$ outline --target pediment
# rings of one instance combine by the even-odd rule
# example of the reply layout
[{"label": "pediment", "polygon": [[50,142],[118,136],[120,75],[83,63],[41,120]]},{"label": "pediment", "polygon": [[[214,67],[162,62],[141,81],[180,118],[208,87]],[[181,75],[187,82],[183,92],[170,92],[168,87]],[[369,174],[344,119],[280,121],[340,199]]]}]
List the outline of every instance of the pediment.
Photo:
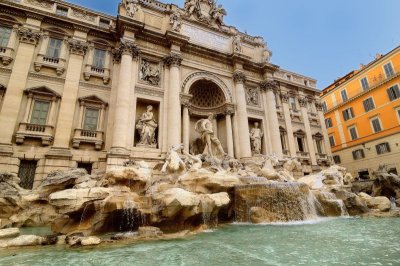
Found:
[{"label": "pediment", "polygon": [[38,95],[54,97],[61,98],[61,95],[49,88],[45,86],[41,86],[39,87],[35,87],[27,89],[24,92],[27,94],[34,94]]},{"label": "pediment", "polygon": [[79,101],[82,103],[89,103],[94,104],[103,105],[107,106],[108,104],[108,103],[97,96],[95,95],[89,95],[91,96],[87,96],[79,98]]}]

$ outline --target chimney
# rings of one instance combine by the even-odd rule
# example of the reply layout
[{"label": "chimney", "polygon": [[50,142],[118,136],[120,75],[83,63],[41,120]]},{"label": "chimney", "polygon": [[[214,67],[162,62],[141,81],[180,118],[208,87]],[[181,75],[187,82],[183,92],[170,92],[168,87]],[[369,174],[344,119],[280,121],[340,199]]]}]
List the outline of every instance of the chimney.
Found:
[{"label": "chimney", "polygon": [[383,56],[379,53],[376,53],[375,59],[377,60],[381,58]]},{"label": "chimney", "polygon": [[364,68],[365,66],[365,65],[361,63],[360,66],[360,70]]}]

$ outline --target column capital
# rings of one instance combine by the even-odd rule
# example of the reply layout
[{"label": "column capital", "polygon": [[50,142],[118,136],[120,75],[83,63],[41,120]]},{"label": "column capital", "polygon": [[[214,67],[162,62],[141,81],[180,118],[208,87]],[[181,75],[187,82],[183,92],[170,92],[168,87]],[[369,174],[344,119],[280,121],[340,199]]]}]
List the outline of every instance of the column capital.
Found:
[{"label": "column capital", "polygon": [[268,80],[265,80],[260,83],[260,87],[263,91],[274,90],[278,90],[279,86],[278,82],[274,80],[270,79],[266,79]]},{"label": "column capital", "polygon": [[298,99],[300,107],[306,107],[307,105],[307,98],[303,97],[299,97]]},{"label": "column capital", "polygon": [[23,27],[20,27],[18,30],[19,38],[20,42],[28,43],[30,44],[37,45],[39,40],[42,35],[43,34],[39,31],[35,31],[31,29]]},{"label": "column capital", "polygon": [[233,79],[235,83],[245,83],[246,81],[246,75],[241,71],[235,71],[233,75]]},{"label": "column capital", "polygon": [[317,111],[321,111],[322,113],[323,109],[323,105],[320,101],[316,101],[315,104]]},{"label": "column capital", "polygon": [[281,95],[281,99],[283,103],[288,103],[289,99],[289,97],[290,97],[288,93],[284,92],[282,92]]},{"label": "column capital", "polygon": [[175,66],[180,67],[181,64],[183,59],[182,59],[181,55],[177,54],[171,54],[163,58],[164,61],[164,64],[169,67],[171,66]]},{"label": "column capital", "polygon": [[124,39],[121,39],[120,43],[118,47],[119,48],[114,49],[112,53],[115,62],[120,62],[122,55],[127,54],[132,56],[132,58],[136,58],[139,56],[140,52],[139,48],[132,42]]},{"label": "column capital", "polygon": [[68,42],[69,47],[71,55],[72,54],[74,54],[84,56],[88,48],[88,43],[74,39],[69,39]]}]

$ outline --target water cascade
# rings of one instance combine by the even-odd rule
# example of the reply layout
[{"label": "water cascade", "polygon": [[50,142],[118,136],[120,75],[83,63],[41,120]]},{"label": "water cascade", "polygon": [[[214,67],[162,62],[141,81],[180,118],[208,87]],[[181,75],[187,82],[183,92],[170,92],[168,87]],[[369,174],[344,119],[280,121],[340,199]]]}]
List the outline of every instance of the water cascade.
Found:
[{"label": "water cascade", "polygon": [[317,218],[317,206],[318,202],[310,191],[306,184],[296,183],[271,183],[269,184],[258,184],[239,186],[235,187],[235,204],[234,202],[235,217],[237,222],[251,222],[255,223],[268,222],[279,222],[298,221]]}]

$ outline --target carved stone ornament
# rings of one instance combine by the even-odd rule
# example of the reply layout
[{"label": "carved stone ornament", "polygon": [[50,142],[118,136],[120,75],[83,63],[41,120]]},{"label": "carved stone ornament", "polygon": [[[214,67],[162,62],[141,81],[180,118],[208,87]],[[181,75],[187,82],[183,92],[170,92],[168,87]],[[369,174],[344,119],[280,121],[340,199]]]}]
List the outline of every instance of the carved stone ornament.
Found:
[{"label": "carved stone ornament", "polygon": [[171,30],[176,32],[180,32],[182,24],[181,16],[179,12],[177,11],[173,12],[175,13],[171,13],[170,18],[170,20]]},{"label": "carved stone ornament", "polygon": [[223,19],[227,14],[226,10],[220,5],[217,6],[215,0],[186,0],[184,6],[185,12],[188,17],[194,16],[198,20],[204,22],[208,24],[214,24],[218,26],[223,26],[224,24]]},{"label": "carved stone ornament", "polygon": [[281,99],[283,103],[288,103],[289,99],[289,94],[285,93],[281,93]]},{"label": "carved stone ornament", "polygon": [[138,12],[139,8],[139,0],[123,0],[123,4],[126,10],[126,12],[128,16],[133,18],[136,12]]},{"label": "carved stone ornament", "polygon": [[140,67],[140,79],[152,85],[158,86],[160,82],[160,70],[158,66],[159,65],[151,64],[147,61],[148,60],[142,59]]},{"label": "carved stone ornament", "polygon": [[70,53],[79,55],[84,56],[88,48],[88,44],[85,42],[73,39],[69,39],[71,40],[68,40],[68,44],[70,49]]},{"label": "carved stone ornament", "polygon": [[233,39],[232,46],[233,44],[233,52],[236,53],[241,53],[242,51],[241,37],[238,35],[236,35]]},{"label": "carved stone ornament", "polygon": [[20,42],[28,43],[30,44],[37,45],[38,42],[41,36],[41,32],[37,31],[32,31],[34,30],[22,27],[18,31]]},{"label": "carved stone ornament", "polygon": [[306,107],[307,105],[307,99],[303,97],[299,97],[298,99],[300,107]]},{"label": "carved stone ornament", "polygon": [[272,80],[266,80],[260,83],[260,85],[261,89],[266,90],[277,90],[279,87],[278,83],[276,81]]},{"label": "carved stone ornament", "polygon": [[118,48],[113,51],[113,55],[114,61],[119,62],[120,62],[122,54],[128,54],[132,56],[133,58],[137,58],[139,55],[140,51],[134,43],[123,39],[121,39],[120,43]]},{"label": "carved stone ornament", "polygon": [[320,102],[316,102],[315,104],[317,111],[323,111],[323,104]]},{"label": "carved stone ornament", "polygon": [[246,77],[244,73],[240,71],[236,71],[233,75],[233,79],[235,83],[245,83],[246,81]]},{"label": "carved stone ornament", "polygon": [[88,12],[75,9],[72,9],[72,16],[76,17],[77,18],[85,20],[91,22],[95,22],[96,18],[96,17],[89,13]]},{"label": "carved stone ornament", "polygon": [[40,7],[46,9],[51,9],[53,7],[53,3],[49,1],[45,0],[26,0],[26,2],[34,6]]},{"label": "carved stone ornament", "polygon": [[170,55],[164,58],[164,62],[166,66],[170,67],[171,66],[177,66],[179,67],[181,65],[182,59],[180,55],[176,54],[171,54],[173,55]]},{"label": "carved stone ornament", "polygon": [[257,89],[258,88],[248,88],[246,91],[246,100],[248,105],[253,106],[259,106],[259,93]]}]

